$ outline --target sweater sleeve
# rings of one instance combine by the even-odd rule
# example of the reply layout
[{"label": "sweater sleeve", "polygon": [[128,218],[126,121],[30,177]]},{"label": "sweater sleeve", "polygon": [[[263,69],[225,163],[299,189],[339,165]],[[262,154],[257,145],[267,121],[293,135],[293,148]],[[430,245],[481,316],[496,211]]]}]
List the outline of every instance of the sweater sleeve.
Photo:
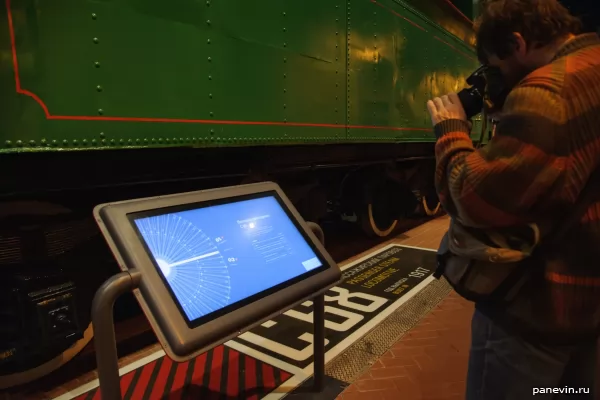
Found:
[{"label": "sweater sleeve", "polygon": [[562,130],[566,123],[566,116],[562,100],[552,88],[524,84],[514,89],[507,98],[494,138],[483,148],[475,150],[469,136],[469,127],[464,121],[448,120],[436,125],[435,132],[438,139],[435,149],[437,163],[435,182],[440,201],[447,212],[469,226],[484,228],[496,228],[512,226],[530,222],[535,208],[541,203],[556,195],[557,190],[553,190],[563,177],[566,159],[557,154],[557,144],[562,141]]}]

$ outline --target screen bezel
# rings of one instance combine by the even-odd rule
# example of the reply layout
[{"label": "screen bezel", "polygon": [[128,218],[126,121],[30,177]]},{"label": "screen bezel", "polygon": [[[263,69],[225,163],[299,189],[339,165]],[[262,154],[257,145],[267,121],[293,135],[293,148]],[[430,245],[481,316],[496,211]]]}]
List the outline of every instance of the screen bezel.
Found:
[{"label": "screen bezel", "polygon": [[[165,352],[175,361],[186,361],[234,338],[252,328],[308,300],[336,285],[341,280],[342,274],[339,267],[282,189],[275,182],[262,182],[249,184],[127,200],[100,204],[94,207],[93,214],[98,226],[118,264],[123,273],[135,271],[139,278],[133,293]],[[328,268],[311,276],[301,275],[304,279],[288,287],[215,319],[210,320],[195,328],[189,328],[184,317],[160,276],[142,242],[138,237],[126,214],[168,208],[174,206],[202,203],[220,199],[233,198],[238,196],[276,191],[282,201],[284,209],[292,215],[292,220],[301,226],[300,232],[309,237],[317,250],[316,254],[324,259]]]},{"label": "screen bezel", "polygon": [[[126,216],[151,262],[188,327],[192,329],[256,302],[275,293],[320,273],[330,268],[329,263],[324,258],[313,242],[274,189],[264,192],[240,195],[232,197],[215,199],[179,205],[127,213]],[[298,232],[320,262],[320,266],[274,286],[195,319],[191,321],[160,268],[139,229],[135,221],[140,219],[188,211],[203,209],[211,207],[269,197],[273,197]]]}]

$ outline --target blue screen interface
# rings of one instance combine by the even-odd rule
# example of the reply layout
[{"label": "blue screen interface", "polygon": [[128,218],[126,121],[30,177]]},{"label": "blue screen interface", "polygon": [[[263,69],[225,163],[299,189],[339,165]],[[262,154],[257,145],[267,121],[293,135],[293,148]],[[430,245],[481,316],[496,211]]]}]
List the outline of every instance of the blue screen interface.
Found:
[{"label": "blue screen interface", "polygon": [[188,319],[192,321],[297,277],[322,266],[322,263],[285,212],[275,197],[269,196],[254,199],[155,216],[139,218],[134,221],[162,274],[167,282]]}]

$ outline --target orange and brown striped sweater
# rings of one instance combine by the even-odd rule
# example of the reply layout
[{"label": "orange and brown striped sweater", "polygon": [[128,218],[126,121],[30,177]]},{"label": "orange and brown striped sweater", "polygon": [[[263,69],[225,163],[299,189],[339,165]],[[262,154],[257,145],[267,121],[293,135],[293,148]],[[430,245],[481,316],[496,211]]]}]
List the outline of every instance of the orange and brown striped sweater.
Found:
[{"label": "orange and brown striped sweater", "polygon": [[[551,63],[530,73],[509,94],[493,139],[481,149],[475,149],[469,137],[469,128],[465,122],[457,120],[444,121],[434,128],[438,139],[435,150],[437,159],[436,186],[441,202],[449,215],[459,217],[466,225],[485,228],[506,228],[556,220],[573,206],[591,174],[600,164],[600,38],[595,34],[583,34],[575,37],[562,46]],[[548,258],[544,274],[533,280],[514,303],[502,310],[487,307],[482,310],[491,314],[500,325],[555,342],[581,341],[595,336],[600,325],[600,202],[590,206],[585,216]]]}]

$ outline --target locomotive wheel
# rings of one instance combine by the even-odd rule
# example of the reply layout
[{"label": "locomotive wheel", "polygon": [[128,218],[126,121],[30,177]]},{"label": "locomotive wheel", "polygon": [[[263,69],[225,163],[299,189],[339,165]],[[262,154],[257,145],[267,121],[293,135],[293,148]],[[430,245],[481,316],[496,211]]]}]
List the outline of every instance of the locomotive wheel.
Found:
[{"label": "locomotive wheel", "polygon": [[0,389],[4,389],[25,384],[36,380],[55,371],[75,357],[93,338],[93,328],[91,322],[84,332],[83,337],[74,343],[67,349],[50,360],[46,362],[28,370],[11,374],[0,376]]},{"label": "locomotive wheel", "polygon": [[366,234],[370,236],[387,237],[393,232],[397,225],[398,221],[397,220],[385,215],[381,212],[378,213],[378,207],[371,203],[369,203],[359,217],[361,227]]},{"label": "locomotive wheel", "polygon": [[[435,207],[430,208],[428,204],[429,203],[425,195],[422,198],[422,206],[423,210],[427,216],[434,216],[440,213],[441,208],[441,204],[438,200],[437,202],[437,206],[436,204]],[[433,203],[435,202],[430,202]]]},{"label": "locomotive wheel", "polygon": [[[364,169],[351,172],[342,180],[341,196],[346,208],[356,215],[358,224],[366,235],[373,237],[388,237],[394,232],[401,217],[406,213],[406,187],[386,177],[385,173],[379,169]],[[410,197],[415,198],[409,190]]]},{"label": "locomotive wheel", "polygon": [[443,214],[443,209],[435,191],[436,190],[431,189],[426,194],[421,197],[420,206],[422,212],[427,216],[431,217]]},{"label": "locomotive wheel", "polygon": [[368,186],[368,191],[365,197],[366,202],[360,209],[358,216],[361,227],[368,236],[386,237],[392,234],[398,223],[397,217],[398,213],[397,208],[402,206],[394,194],[396,187],[394,183],[387,181],[383,181],[378,184],[376,183]]}]

